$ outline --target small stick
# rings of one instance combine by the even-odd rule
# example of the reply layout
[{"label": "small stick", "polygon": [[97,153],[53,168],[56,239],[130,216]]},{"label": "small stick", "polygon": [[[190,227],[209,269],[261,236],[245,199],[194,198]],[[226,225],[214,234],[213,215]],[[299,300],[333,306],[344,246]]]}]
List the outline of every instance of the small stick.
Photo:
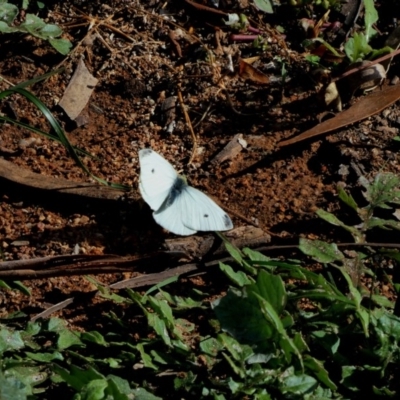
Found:
[{"label": "small stick", "polygon": [[209,7],[202,4],[200,4],[190,0],[185,0],[185,2],[197,9],[201,11],[206,11],[212,13],[221,15],[225,16],[229,14],[220,10]]},{"label": "small stick", "polygon": [[0,75],[0,81],[4,81],[5,82],[10,86],[12,87],[15,86],[12,82],[8,81],[7,79]]},{"label": "small stick", "polygon": [[231,34],[228,38],[232,41],[243,42],[251,42],[255,40],[260,36],[258,35],[240,34]]},{"label": "small stick", "polygon": [[198,141],[197,143],[197,138],[193,129],[190,118],[186,110],[183,100],[182,94],[180,89],[178,86],[178,97],[181,107],[182,110],[184,114],[186,122],[188,126],[192,137],[193,143],[192,149],[192,153],[190,158],[188,164],[191,164],[195,155],[195,154],[197,147]]}]

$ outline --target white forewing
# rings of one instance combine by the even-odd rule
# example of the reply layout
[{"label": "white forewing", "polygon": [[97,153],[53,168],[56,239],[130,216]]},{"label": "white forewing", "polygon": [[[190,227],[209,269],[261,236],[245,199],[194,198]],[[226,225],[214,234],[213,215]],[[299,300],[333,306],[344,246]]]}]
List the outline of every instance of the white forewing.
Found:
[{"label": "white forewing", "polygon": [[174,233],[182,235],[188,235],[193,234],[197,231],[225,231],[233,228],[232,222],[228,215],[213,201],[201,191],[186,185],[178,196],[174,200],[171,204],[164,206],[153,214],[155,221],[165,228]]},{"label": "white forewing", "polygon": [[157,211],[168,196],[173,185],[178,176],[177,173],[170,163],[157,153],[150,149],[143,149],[139,151],[140,173],[139,189],[143,198],[153,210]]}]

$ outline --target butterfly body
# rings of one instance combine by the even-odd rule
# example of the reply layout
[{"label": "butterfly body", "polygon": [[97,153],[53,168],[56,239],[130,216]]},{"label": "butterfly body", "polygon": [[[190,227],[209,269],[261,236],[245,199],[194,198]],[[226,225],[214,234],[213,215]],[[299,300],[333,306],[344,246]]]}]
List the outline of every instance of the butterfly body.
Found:
[{"label": "butterfly body", "polygon": [[141,169],[139,187],[142,197],[154,212],[153,216],[156,222],[166,229],[176,234],[183,235],[190,235],[200,231],[225,231],[233,228],[232,222],[229,216],[212,200],[206,195],[200,191],[188,185],[183,177],[179,176],[170,163],[157,153],[150,149],[144,149],[139,151],[139,159]]}]

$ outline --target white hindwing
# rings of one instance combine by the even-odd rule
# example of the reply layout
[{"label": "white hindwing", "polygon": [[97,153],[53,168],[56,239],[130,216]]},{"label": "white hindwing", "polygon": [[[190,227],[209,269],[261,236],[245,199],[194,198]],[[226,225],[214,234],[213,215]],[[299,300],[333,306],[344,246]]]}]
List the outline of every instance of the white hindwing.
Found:
[{"label": "white hindwing", "polygon": [[150,149],[143,149],[139,151],[140,171],[139,189],[143,198],[150,207],[153,210],[157,211],[168,196],[173,185],[178,176],[177,173],[170,163],[157,153]]},{"label": "white hindwing", "polygon": [[181,235],[188,235],[193,234],[197,231],[223,231],[232,229],[233,225],[231,220],[227,214],[212,200],[206,195],[200,191],[192,187],[185,185],[182,191],[174,200],[170,205],[161,208],[153,214],[156,222],[173,233]]}]

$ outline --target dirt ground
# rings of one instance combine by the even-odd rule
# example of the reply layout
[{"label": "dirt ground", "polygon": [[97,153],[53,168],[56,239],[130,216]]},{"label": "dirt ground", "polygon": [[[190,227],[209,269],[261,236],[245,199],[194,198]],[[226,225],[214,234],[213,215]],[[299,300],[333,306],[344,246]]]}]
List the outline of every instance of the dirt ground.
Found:
[{"label": "dirt ground", "polygon": [[[282,15],[269,16],[259,12],[247,1],[225,1],[219,8],[232,12],[244,12],[261,32],[267,43],[266,50],[255,49],[249,42],[233,42],[229,37],[229,29],[221,23],[221,15],[195,9],[189,2],[130,1],[88,2],[73,0],[53,3],[48,20],[60,25],[74,45],[72,52],[65,57],[57,53],[48,43],[29,36],[13,34],[0,36],[0,75],[8,81],[0,81],[0,90],[8,89],[8,82],[16,84],[61,67],[63,71],[30,88],[51,110],[65,129],[71,142],[95,156],[83,159],[92,173],[106,180],[131,186],[133,190],[117,200],[95,200],[90,198],[59,195],[49,190],[36,190],[4,179],[0,180],[0,236],[1,256],[4,261],[73,254],[112,254],[125,256],[149,254],[162,248],[166,239],[176,237],[156,225],[146,204],[141,200],[138,188],[139,165],[138,150],[150,147],[161,154],[186,176],[191,185],[207,193],[225,208],[237,228],[253,224],[271,235],[271,244],[296,244],[300,236],[348,242],[352,239],[316,217],[315,212],[320,207],[344,219],[351,218],[350,212],[341,206],[337,198],[336,185],[340,183],[362,202],[359,174],[370,177],[379,172],[400,172],[399,142],[392,141],[399,131],[400,113],[396,103],[376,115],[338,131],[279,149],[276,144],[319,123],[322,110],[311,75],[312,65],[305,60],[301,46],[305,33],[300,30],[297,21],[302,17],[289,7],[286,20]],[[69,157],[63,146],[10,124],[2,124],[0,140],[0,155],[6,160],[45,177],[61,178],[76,182],[93,182]],[[74,276],[23,281],[33,291],[30,297],[11,291],[1,292],[0,317],[19,309],[31,316],[72,295],[95,289],[85,278]],[[83,60],[88,70],[98,81],[78,123],[70,120],[59,105],[79,61]],[[46,130],[50,129],[43,115],[23,98],[15,95],[2,101],[1,113]],[[268,83],[260,83],[239,74],[239,58],[259,57],[254,66],[268,77]],[[213,158],[238,134],[242,134],[247,145],[229,160],[212,163]],[[103,283],[112,283],[132,275],[128,273],[96,276]],[[197,147],[191,164],[193,141],[182,107],[187,111],[197,139]],[[83,306],[81,312],[61,311],[72,322],[86,317]],[[392,28],[382,5],[382,38]],[[395,60],[390,69],[390,80],[400,72]],[[398,235],[391,232],[390,241],[398,240]],[[284,26],[285,34],[279,33],[278,25]],[[228,67],[231,57],[234,68],[233,73]],[[282,82],[282,65],[287,74]]]}]

